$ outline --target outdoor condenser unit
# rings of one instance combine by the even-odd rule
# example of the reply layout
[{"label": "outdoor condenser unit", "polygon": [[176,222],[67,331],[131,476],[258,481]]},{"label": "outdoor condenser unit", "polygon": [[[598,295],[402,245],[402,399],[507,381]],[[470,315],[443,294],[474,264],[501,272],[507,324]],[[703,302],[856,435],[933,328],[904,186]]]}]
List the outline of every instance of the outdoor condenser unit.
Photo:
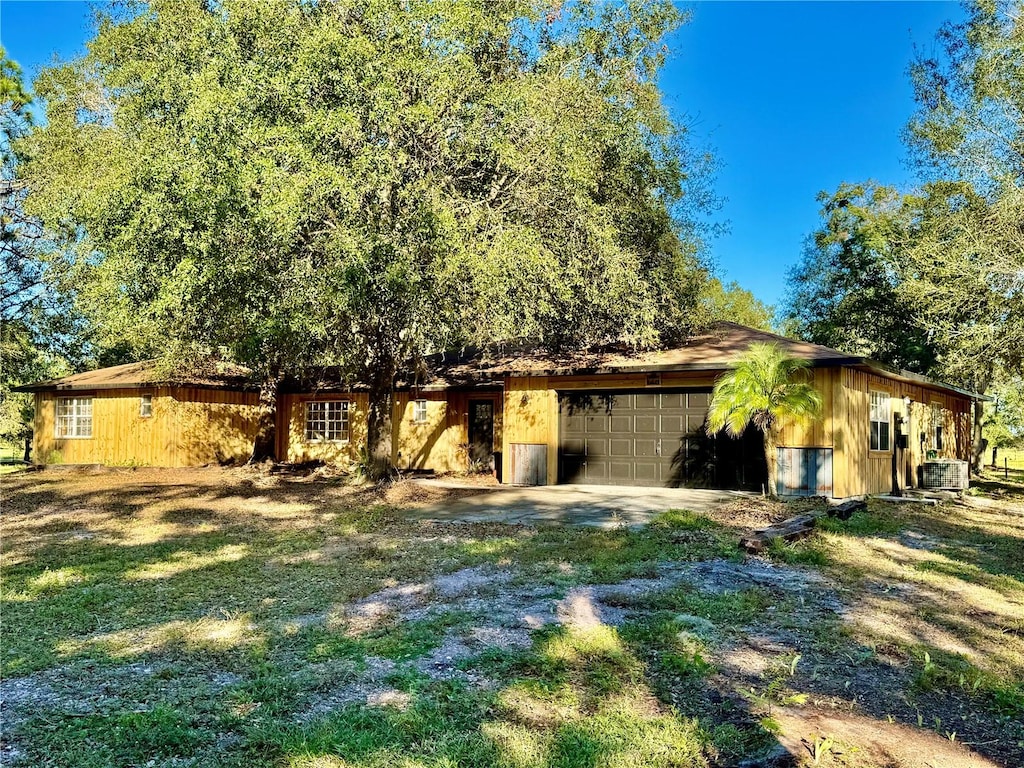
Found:
[{"label": "outdoor condenser unit", "polygon": [[928,461],[923,464],[922,475],[922,488],[961,490],[967,489],[969,485],[969,479],[968,462],[957,460]]}]

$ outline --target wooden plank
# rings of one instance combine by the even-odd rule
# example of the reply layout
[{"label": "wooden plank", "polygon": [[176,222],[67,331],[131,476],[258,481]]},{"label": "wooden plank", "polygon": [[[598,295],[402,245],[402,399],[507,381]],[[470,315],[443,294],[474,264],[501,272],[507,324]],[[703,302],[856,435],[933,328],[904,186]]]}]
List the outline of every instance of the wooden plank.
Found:
[{"label": "wooden plank", "polygon": [[741,538],[740,546],[749,552],[761,552],[774,540],[793,541],[805,538],[814,530],[816,518],[822,513],[809,513],[790,518],[776,525],[756,531],[752,534]]}]

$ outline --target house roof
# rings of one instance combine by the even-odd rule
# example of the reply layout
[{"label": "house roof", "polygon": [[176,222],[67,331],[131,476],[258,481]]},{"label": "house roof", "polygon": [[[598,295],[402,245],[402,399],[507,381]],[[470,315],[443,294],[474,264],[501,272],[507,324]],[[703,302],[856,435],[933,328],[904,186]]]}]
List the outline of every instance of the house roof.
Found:
[{"label": "house roof", "polygon": [[251,372],[245,367],[223,362],[211,362],[169,374],[161,370],[155,359],[103,368],[18,387],[13,390],[24,392],[101,390],[147,388],[159,385],[173,385],[199,388],[230,389],[255,389],[250,377]]},{"label": "house roof", "polygon": [[790,339],[773,333],[728,322],[718,322],[703,334],[692,337],[678,347],[659,350],[637,351],[621,346],[612,346],[576,352],[554,353],[535,349],[502,351],[469,349],[461,353],[444,353],[432,356],[426,360],[426,373],[419,381],[428,388],[440,388],[494,380],[509,376],[591,375],[596,374],[724,370],[741,358],[752,343],[774,343],[791,356],[806,360],[814,367],[851,366],[903,381],[920,384],[982,400],[990,398],[909,371],[893,369],[863,356],[852,355],[826,346]]},{"label": "house roof", "polygon": [[[851,366],[902,381],[924,385],[982,401],[990,398],[907,371],[895,370],[861,356],[850,355],[830,347],[799,341],[729,322],[719,322],[703,334],[691,338],[671,349],[639,351],[615,345],[581,351],[556,353],[535,349],[467,349],[428,356],[418,372],[409,371],[399,378],[398,387],[432,390],[460,387],[500,386],[505,376],[591,375],[596,374],[723,370],[741,358],[751,343],[775,343],[791,356],[808,360],[813,367]],[[87,372],[15,388],[24,392],[139,388],[166,385],[212,388],[255,389],[250,370],[241,366],[213,361],[185,372],[169,375],[160,372],[155,359]],[[335,370],[323,369],[315,375],[308,374],[300,379],[287,379],[283,384],[284,391],[337,390],[364,390],[366,385],[346,383]]]},{"label": "house roof", "polygon": [[823,346],[795,340],[728,322],[717,324],[704,334],[690,338],[678,347],[659,350],[639,351],[616,345],[575,352],[555,353],[538,350],[510,350],[499,354],[469,350],[460,356],[447,353],[428,357],[428,366],[435,377],[446,380],[476,379],[509,376],[566,375],[632,372],[654,372],[684,370],[722,370],[742,357],[751,343],[766,342],[778,344],[791,356],[809,360],[814,367],[856,364],[864,359]]}]

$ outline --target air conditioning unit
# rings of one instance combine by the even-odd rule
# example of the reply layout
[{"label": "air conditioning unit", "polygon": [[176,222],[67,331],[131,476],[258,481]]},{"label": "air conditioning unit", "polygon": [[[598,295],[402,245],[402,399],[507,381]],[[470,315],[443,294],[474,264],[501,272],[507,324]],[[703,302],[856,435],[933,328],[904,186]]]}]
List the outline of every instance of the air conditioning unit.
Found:
[{"label": "air conditioning unit", "polygon": [[932,489],[966,490],[969,485],[969,466],[967,461],[951,460],[944,460],[928,461],[923,464],[922,473],[922,487]]}]

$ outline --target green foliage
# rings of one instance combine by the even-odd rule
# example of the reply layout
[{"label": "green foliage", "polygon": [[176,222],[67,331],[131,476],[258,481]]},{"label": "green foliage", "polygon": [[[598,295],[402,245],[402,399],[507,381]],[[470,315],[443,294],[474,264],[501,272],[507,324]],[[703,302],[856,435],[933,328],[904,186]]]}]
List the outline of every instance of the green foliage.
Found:
[{"label": "green foliage", "polygon": [[711,436],[725,429],[731,436],[740,436],[751,423],[763,432],[769,432],[780,423],[788,420],[805,421],[814,417],[821,408],[821,397],[809,382],[796,380],[809,369],[809,361],[790,357],[776,344],[756,343],[751,345],[743,358],[730,366],[730,370],[717,381],[713,391],[706,430]]},{"label": "green foliage", "polygon": [[937,350],[925,324],[914,313],[899,266],[911,223],[911,214],[902,195],[892,188],[873,184],[841,184],[833,194],[820,193],[822,226],[809,237],[801,262],[791,271],[784,320],[787,330],[797,337],[859,355],[899,368],[927,374],[935,371]]},{"label": "green foliage", "polygon": [[734,281],[725,286],[718,278],[712,278],[706,283],[702,296],[702,301],[711,320],[728,321],[749,327],[769,331],[773,330],[774,307],[764,304],[749,291],[744,289]]},{"label": "green foliage", "polygon": [[[981,0],[967,3],[967,20],[942,27],[932,54],[921,53],[910,69],[917,107],[904,136],[923,186],[907,196],[879,184],[844,184],[831,196],[824,196],[823,225],[793,277],[795,285],[786,309],[791,329],[803,337],[941,378],[985,394],[1001,370],[1018,377],[1024,364],[1024,294],[1024,250],[1020,244],[1020,221],[1024,220],[1024,19],[1019,0]],[[982,408],[976,408],[975,459],[981,450],[980,432]]]},{"label": "green foliage", "polygon": [[332,365],[372,383],[369,428],[373,461],[396,366],[408,358],[467,343],[529,341],[568,346],[615,339],[651,346],[684,333],[700,314],[694,311],[704,274],[690,189],[704,178],[703,165],[663,106],[655,79],[664,57],[661,40],[684,19],[671,3],[578,4],[544,13],[532,2],[305,3],[299,0],[191,2],[161,0],[103,20],[85,58],[45,70],[35,84],[47,107],[47,121],[20,145],[28,160],[19,172],[32,186],[26,206],[61,236],[61,270],[76,287],[78,304],[98,325],[105,345],[128,342],[136,352],[183,360],[220,349],[272,380],[279,371]]}]

